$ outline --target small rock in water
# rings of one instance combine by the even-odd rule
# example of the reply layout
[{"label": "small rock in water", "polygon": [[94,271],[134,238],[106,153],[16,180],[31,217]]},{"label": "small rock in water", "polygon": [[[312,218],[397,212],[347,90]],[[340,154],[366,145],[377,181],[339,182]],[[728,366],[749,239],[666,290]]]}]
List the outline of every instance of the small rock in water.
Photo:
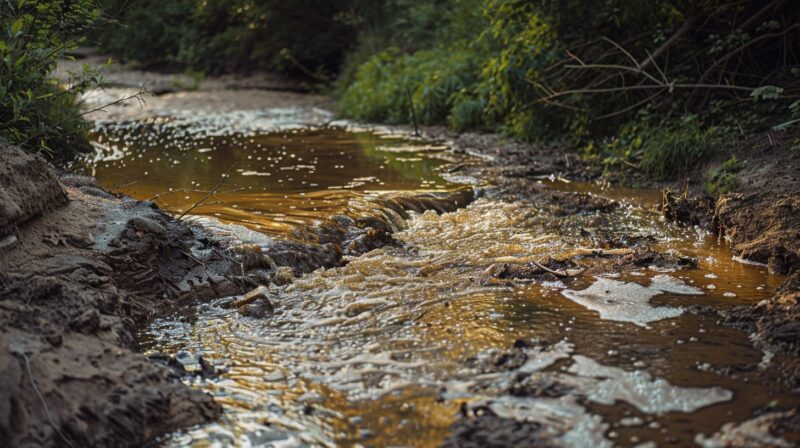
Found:
[{"label": "small rock in water", "polygon": [[242,316],[261,319],[262,318],[271,317],[274,312],[274,308],[267,298],[260,298],[250,303],[244,305],[239,308],[240,313]]},{"label": "small rock in water", "polygon": [[264,286],[260,286],[248,292],[241,297],[232,301],[230,305],[231,307],[240,308],[248,304],[255,302],[256,300],[263,299],[267,300],[269,303],[267,296],[269,292],[268,288]]}]

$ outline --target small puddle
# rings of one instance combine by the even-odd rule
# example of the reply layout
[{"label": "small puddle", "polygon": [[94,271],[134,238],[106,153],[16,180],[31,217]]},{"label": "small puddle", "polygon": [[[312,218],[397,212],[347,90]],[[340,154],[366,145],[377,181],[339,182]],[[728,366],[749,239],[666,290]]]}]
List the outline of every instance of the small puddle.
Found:
[{"label": "small puddle", "polygon": [[[201,356],[221,372],[217,379],[187,379],[191,385],[212,394],[226,409],[221,421],[177,433],[162,441],[169,446],[236,444],[244,446],[360,445],[381,446],[439,446],[446,439],[462,407],[486,402],[496,415],[549,424],[552,443],[567,446],[632,446],[646,442],[692,445],[700,433],[710,436],[727,422],[742,422],[775,399],[784,407],[800,404],[800,400],[776,387],[716,373],[714,369],[760,362],[765,354],[753,347],[746,334],[718,325],[714,319],[685,312],[683,308],[697,304],[724,307],[767,299],[781,280],[762,267],[735,262],[727,246],[704,232],[667,225],[643,206],[657,197],[652,192],[606,189],[587,184],[555,182],[557,188],[616,198],[624,205],[611,212],[558,216],[525,203],[510,203],[481,198],[451,213],[416,213],[395,236],[402,245],[373,250],[338,268],[320,269],[281,287],[270,287],[276,314],[269,320],[250,319],[222,306],[226,299],[198,305],[191,324],[177,317],[157,319],[140,335],[145,351],[173,354],[191,370]],[[181,215],[224,179],[215,198],[190,212],[277,237],[296,238],[306,226],[355,209],[371,197],[395,193],[452,191],[463,186],[441,169],[459,159],[439,146],[391,134],[333,128],[296,129],[264,133],[192,134],[192,127],[169,127],[154,121],[106,124],[98,127],[96,156],[81,167],[106,187],[139,199],[152,199],[167,211]],[[593,247],[590,234],[652,239],[658,249],[698,258],[699,268],[676,271],[656,265],[550,282],[487,285],[485,271],[500,258],[568,255],[577,248]],[[509,373],[483,372],[474,362],[511,347],[518,340],[541,341],[541,347],[529,349],[527,364]],[[557,383],[569,390],[559,397],[542,398],[498,393],[518,373]]]}]

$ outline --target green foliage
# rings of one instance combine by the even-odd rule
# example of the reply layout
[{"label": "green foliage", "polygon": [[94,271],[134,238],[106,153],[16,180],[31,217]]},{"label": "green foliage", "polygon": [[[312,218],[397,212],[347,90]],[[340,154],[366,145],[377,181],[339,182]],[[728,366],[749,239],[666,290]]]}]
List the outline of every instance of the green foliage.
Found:
[{"label": "green foliage", "polygon": [[697,116],[690,115],[677,120],[663,121],[657,124],[653,123],[653,116],[645,112],[640,114],[637,120],[625,124],[617,134],[601,142],[591,142],[583,147],[582,152],[585,159],[603,166],[606,171],[617,171],[631,167],[636,167],[645,175],[654,180],[667,180],[684,174],[696,167],[701,161],[710,157],[726,143],[726,130],[716,127],[704,128]]},{"label": "green foliage", "polygon": [[87,125],[80,117],[80,113],[75,101],[78,94],[101,80],[97,75],[86,70],[80,74],[75,74],[67,85],[61,85],[51,77],[51,72],[55,69],[57,58],[67,50],[75,48],[82,41],[81,36],[93,27],[100,14],[92,0],[17,0],[4,2],[0,8],[0,88],[0,141],[18,145],[26,149],[46,153],[56,159],[67,159],[79,151],[89,149],[86,135]]},{"label": "green foliage", "polygon": [[489,25],[482,38],[491,40],[493,46],[498,49],[483,63],[482,78],[483,89],[487,92],[487,113],[511,135],[526,140],[531,140],[551,134],[550,128],[558,125],[560,114],[546,111],[542,108],[531,108],[532,102],[537,96],[534,84],[541,74],[556,58],[556,36],[547,20],[539,14],[535,2],[492,0],[487,2],[484,12],[488,20]]},{"label": "green foliage", "polygon": [[448,123],[454,130],[461,132],[472,130],[479,130],[486,127],[486,123],[485,114],[486,104],[484,100],[480,98],[474,98],[463,95],[456,95],[453,100],[453,104],[449,118]]},{"label": "green foliage", "polygon": [[[474,102],[469,106],[466,101],[471,88],[476,84],[478,69],[469,50],[455,51],[448,49],[420,50],[412,54],[401,54],[396,47],[376,55],[360,66],[355,76],[355,80],[340,96],[339,107],[344,116],[363,120],[396,123],[407,123],[411,121],[411,102],[412,100],[421,124],[447,123],[455,108],[459,108],[459,116],[462,124],[479,125],[482,120],[474,118]],[[465,117],[466,107],[472,106],[472,117]]]},{"label": "green foliage", "polygon": [[717,128],[712,128],[704,130],[695,116],[689,116],[677,121],[653,130],[648,131],[644,134],[642,146],[638,151],[641,157],[640,166],[646,174],[660,180],[673,178],[689,171],[697,165],[700,161],[709,157],[720,147],[723,141]]},{"label": "green foliage", "polygon": [[719,166],[710,170],[707,175],[708,180],[705,184],[705,188],[710,194],[717,195],[733,191],[739,186],[736,174],[744,168],[743,163],[736,158],[736,156],[732,156]]},{"label": "green foliage", "polygon": [[249,0],[141,0],[132,3],[126,0],[106,0],[108,12],[119,19],[121,25],[108,27],[99,37],[104,49],[124,60],[137,62],[148,67],[202,71],[216,73],[257,69],[302,72],[309,72],[322,77],[337,70],[345,53],[353,44],[361,18],[350,13],[358,0],[335,2],[319,0],[294,0],[290,2],[275,0],[255,1]]},{"label": "green foliage", "polygon": [[[480,70],[462,89],[461,97],[475,100],[458,107],[458,116],[451,96],[449,115],[437,108],[425,120],[448,124],[462,130],[462,123],[473,122],[499,130],[525,140],[560,140],[575,144],[604,146],[598,142],[622,130],[645,108],[671,122],[685,115],[694,116],[701,129],[720,128],[743,135],[783,125],[792,96],[800,93],[800,60],[800,30],[796,24],[800,17],[789,0],[777,0],[768,8],[754,0],[733,5],[722,1],[670,0],[610,0],[596,3],[583,0],[443,0],[439,2],[383,1],[384,5],[403,5],[383,18],[382,34],[374,32],[359,35],[362,43],[345,74],[342,91],[347,105],[355,88],[375,88],[376,60],[366,56],[368,49],[384,43],[373,55],[391,46],[397,58],[440,57],[442,66],[456,59],[448,51],[435,51],[455,42],[450,51],[467,51],[472,65]],[[401,95],[393,100],[380,98],[378,92],[369,96],[384,105],[403,106],[403,89],[384,89],[383,95]],[[404,113],[353,114],[366,120],[390,116],[394,122],[404,117]],[[452,10],[482,12],[480,21],[453,15]],[[441,78],[420,76],[418,82],[440,86]],[[481,114],[475,113],[478,103],[484,106]],[[423,66],[412,62],[410,71]],[[798,52],[786,53],[788,45]]]}]

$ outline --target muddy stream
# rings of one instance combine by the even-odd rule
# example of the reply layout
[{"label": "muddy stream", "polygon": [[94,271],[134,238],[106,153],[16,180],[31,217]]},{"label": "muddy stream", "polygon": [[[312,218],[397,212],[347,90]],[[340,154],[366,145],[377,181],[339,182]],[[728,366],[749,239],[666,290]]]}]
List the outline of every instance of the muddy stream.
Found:
[{"label": "muddy stream", "polygon": [[[196,305],[193,316],[174,315],[156,319],[139,334],[145,351],[172,354],[191,371],[199,369],[201,356],[219,375],[187,377],[186,382],[213,395],[226,409],[221,421],[183,431],[162,440],[165,446],[304,446],[308,445],[433,446],[458,442],[453,425],[465,413],[493,415],[537,424],[526,429],[555,446],[714,445],[713,437],[726,423],[750,420],[757,409],[798,405],[797,398],[750,376],[720,373],[731,366],[758,364],[772,355],[755,348],[746,334],[717,324],[715,319],[685,310],[698,304],[725,307],[768,299],[782,279],[761,266],[735,260],[724,242],[703,231],[667,225],[650,208],[660,199],[659,192],[604,188],[591,184],[542,179],[555,189],[606,197],[622,204],[610,211],[558,214],[523,201],[505,201],[484,193],[492,188],[482,180],[453,174],[449,167],[478,159],[389,129],[356,127],[345,123],[308,127],[308,112],[286,109],[236,115],[228,113],[157,117],[141,120],[97,121],[95,131],[97,152],[75,170],[95,176],[105,188],[139,199],[149,199],[176,216],[188,211],[192,224],[233,244],[269,246],[278,240],[313,241],[320,237],[310,229],[338,216],[355,216],[381,208],[375,199],[400,194],[444,195],[460,190],[474,190],[476,199],[452,212],[410,212],[404,217],[390,209],[376,210],[392,222],[396,243],[345,259],[344,266],[316,270],[282,286],[269,286],[274,315],[264,319],[245,317],[227,306],[231,297]],[[491,273],[505,263],[573,257],[578,250],[595,247],[599,235],[625,242],[647,238],[659,252],[697,259],[696,269],[657,262],[565,278],[505,279]],[[213,190],[218,193],[197,207],[192,207]]]}]

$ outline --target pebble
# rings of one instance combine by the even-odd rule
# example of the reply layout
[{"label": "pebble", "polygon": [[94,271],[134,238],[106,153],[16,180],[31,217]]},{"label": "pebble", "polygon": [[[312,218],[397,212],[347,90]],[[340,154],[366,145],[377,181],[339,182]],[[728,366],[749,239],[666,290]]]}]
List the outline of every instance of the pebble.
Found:
[{"label": "pebble", "polygon": [[239,311],[242,316],[260,319],[273,316],[274,308],[267,298],[260,298],[255,301],[239,307]]},{"label": "pebble", "polygon": [[264,380],[270,382],[275,382],[282,381],[286,379],[286,375],[281,371],[280,370],[276,370],[276,371],[271,372],[263,377]]}]

